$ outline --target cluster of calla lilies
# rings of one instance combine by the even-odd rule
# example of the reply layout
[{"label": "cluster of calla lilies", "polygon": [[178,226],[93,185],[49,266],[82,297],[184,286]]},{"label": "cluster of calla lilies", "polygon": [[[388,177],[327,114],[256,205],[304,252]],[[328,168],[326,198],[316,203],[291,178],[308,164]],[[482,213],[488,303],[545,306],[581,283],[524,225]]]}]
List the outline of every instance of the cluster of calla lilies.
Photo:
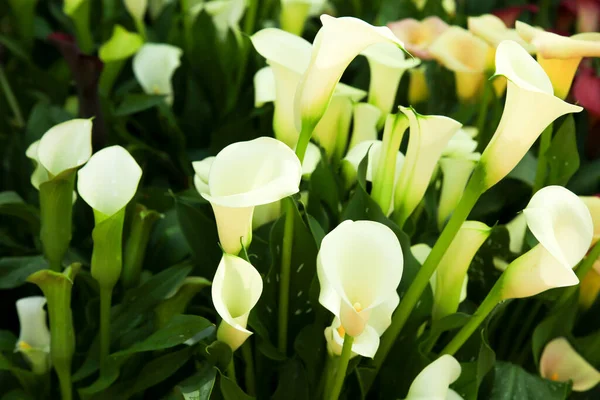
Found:
[{"label": "cluster of calla lilies", "polygon": [[[518,22],[516,30],[508,29],[501,20],[489,15],[469,19],[469,30],[448,26],[435,19],[405,21],[378,28],[357,18],[321,15],[322,26],[312,44],[297,35],[273,27],[252,34],[252,44],[268,65],[255,74],[255,106],[274,102],[273,129],[275,136],[230,144],[216,155],[193,163],[195,188],[212,205],[223,255],[212,281],[212,301],[221,319],[216,338],[237,351],[253,333],[247,328],[249,315],[261,297],[264,280],[248,259],[246,250],[252,242],[253,229],[283,215],[285,222],[279,290],[279,350],[286,353],[287,309],[291,268],[299,268],[291,258],[295,202],[291,198],[323,159],[338,165],[348,190],[357,182],[361,164],[367,162],[366,179],[372,183],[370,196],[401,229],[418,209],[430,183],[443,176],[437,219],[441,234],[432,249],[425,244],[413,244],[410,255],[404,254],[398,238],[390,226],[374,221],[343,221],[323,238],[317,258],[320,304],[331,313],[331,325],[323,331],[330,359],[322,394],[327,398],[339,398],[351,357],[370,357],[376,374],[427,286],[434,293],[433,321],[455,313],[466,296],[467,271],[476,252],[488,238],[492,228],[481,222],[466,219],[480,196],[511,172],[547,126],[564,114],[579,112],[581,107],[564,102],[581,57],[600,56],[599,40],[592,33],[566,38]],[[44,306],[47,301],[52,329],[58,322],[78,267],[61,268],[72,235],[70,221],[73,202],[80,197],[93,209],[95,221],[91,274],[100,284],[101,366],[105,364],[109,349],[111,293],[122,272],[122,238],[125,208],[135,194],[142,175],[141,168],[123,146],[111,146],[92,154],[92,120],[76,119],[55,126],[27,149],[27,156],[37,164],[30,183],[40,191],[43,247],[52,270],[40,271],[28,279],[41,287],[45,296],[20,299],[17,306],[22,328],[17,346],[37,372],[49,370],[51,361],[64,385],[70,385],[70,361],[75,347],[71,318],[64,319],[62,333],[46,328]],[[591,217],[597,215],[598,199],[582,199],[563,187],[549,186],[537,191],[515,221],[514,239],[520,256],[510,263],[497,260],[504,271],[477,311],[414,381],[406,399],[461,398],[448,387],[460,376],[460,365],[453,356],[496,306],[505,300],[532,296],[552,288],[577,285],[580,281],[573,270],[597,241],[600,223]],[[476,130],[445,116],[419,114],[409,106],[393,110],[399,82],[406,70],[411,74],[409,97],[416,102],[427,94],[419,58],[434,59],[455,73],[458,100],[467,103],[481,96],[488,71],[494,69],[493,86],[498,95],[506,92],[505,108],[494,136],[481,154],[477,152]],[[101,48],[100,56],[115,76],[134,53],[133,70],[145,92],[164,95],[167,104],[173,103],[172,75],[182,51],[166,44],[143,44],[143,19],[129,6],[140,35],[116,28],[112,39]],[[600,381],[600,374],[577,353],[564,337],[549,342],[541,358],[541,376],[556,380],[574,380],[573,390],[588,390]],[[351,61],[360,55],[367,58],[371,75],[368,93],[339,82]],[[407,292],[398,295],[405,257],[415,257],[422,265]],[[539,243],[522,255],[520,250],[527,227]],[[301,33],[289,9],[281,18]],[[409,136],[406,155],[399,151],[405,133]],[[154,67],[154,59],[169,60],[162,70]],[[49,283],[54,279],[64,283],[59,289]],[[235,12],[235,0],[224,5]]]}]

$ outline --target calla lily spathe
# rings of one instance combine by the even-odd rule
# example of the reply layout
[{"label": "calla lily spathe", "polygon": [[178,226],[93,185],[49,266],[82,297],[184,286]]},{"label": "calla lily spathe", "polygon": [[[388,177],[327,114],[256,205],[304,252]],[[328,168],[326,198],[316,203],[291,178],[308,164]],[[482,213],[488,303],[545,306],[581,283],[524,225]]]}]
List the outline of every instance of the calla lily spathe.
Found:
[{"label": "calla lily spathe", "polygon": [[473,128],[476,132],[477,128],[467,127],[461,127],[452,137],[442,152],[442,157],[467,157],[475,152],[477,145],[477,141],[472,138],[477,135],[473,133]]},{"label": "calla lily spathe", "polygon": [[575,194],[560,186],[548,186],[536,192],[523,212],[527,221],[528,228],[540,243],[511,263],[505,271],[502,278],[501,299],[529,297],[552,288],[576,285],[579,281],[572,269],[582,260],[589,248],[593,235],[593,225],[591,216],[586,206]]},{"label": "calla lily spathe", "polygon": [[252,333],[246,327],[249,314],[260,298],[263,288],[262,278],[256,269],[249,263],[243,259],[229,254],[224,254],[215,274],[212,285],[212,298],[215,309],[222,319],[217,332],[217,339],[228,344],[233,351],[240,347]]},{"label": "calla lily spathe", "polygon": [[448,28],[448,25],[438,17],[432,16],[419,21],[409,18],[390,23],[387,25],[398,39],[403,42],[408,52],[421,59],[425,60],[429,60],[433,58],[428,49],[432,42]]},{"label": "calla lily spathe", "polygon": [[456,83],[456,92],[459,100],[467,102],[473,100],[479,96],[483,86],[486,67],[488,58],[492,49],[487,43],[478,37],[474,36],[471,32],[457,26],[452,26],[443,32],[431,45],[428,49],[434,58],[446,68],[454,72]]},{"label": "calla lily spathe", "polygon": [[302,167],[294,151],[283,143],[273,138],[263,137],[249,141],[233,143],[217,154],[210,167],[208,183],[208,192],[201,192],[202,196],[211,203],[215,215],[221,245],[226,253],[237,254],[242,248],[242,244],[247,247],[252,240],[252,219],[254,207],[271,203],[298,192],[302,173]]},{"label": "calla lily spathe", "polygon": [[254,104],[257,109],[269,102],[275,102],[276,98],[276,89],[275,78],[273,73],[273,69],[269,66],[262,68],[256,72],[253,79],[255,96],[254,99]]},{"label": "calla lily spathe", "polygon": [[[402,51],[403,45],[387,27],[375,27],[359,19],[351,17],[344,17],[336,18],[326,15],[321,15],[321,21],[323,25],[317,34],[313,43],[313,49],[309,65],[302,77],[295,96],[295,108],[296,126],[299,131],[305,130],[311,132],[325,113],[336,86],[349,63],[359,54],[373,44],[387,42],[394,44],[398,47],[397,51]],[[309,137],[305,137],[303,141],[308,142]]]},{"label": "calla lily spathe", "polygon": [[[149,43],[145,43],[139,50],[133,59],[133,71],[136,78],[143,89],[147,94],[158,95],[166,95],[165,99],[167,104],[171,105],[173,101],[173,89],[171,81],[173,75],[181,63],[180,59],[183,53],[180,48],[167,44]],[[156,68],[158,64],[161,68]]]},{"label": "calla lily spathe", "polygon": [[215,1],[201,2],[193,6],[190,12],[196,15],[203,10],[212,17],[213,23],[221,40],[225,40],[230,29],[239,40],[240,32],[239,23],[243,16],[247,6],[247,0],[213,0]]},{"label": "calla lily spathe", "polygon": [[51,339],[46,320],[46,312],[44,309],[46,302],[46,298],[42,296],[33,296],[17,300],[16,305],[20,328],[20,332],[15,351],[21,352],[30,364],[34,373],[39,374],[44,374],[49,370],[50,364],[50,343]]},{"label": "calla lily spathe", "polygon": [[331,159],[335,153],[340,153],[340,151],[336,151],[338,147],[343,151],[346,148],[349,131],[352,120],[353,103],[349,97],[334,94],[322,118],[313,131],[313,140],[317,143],[324,149],[327,157]]},{"label": "calla lily spathe", "polygon": [[378,133],[377,131],[377,127],[379,119],[382,114],[378,107],[367,103],[358,103],[354,105],[353,114],[353,126],[349,149],[351,149],[361,142],[377,140]]},{"label": "calla lily spathe", "polygon": [[580,198],[584,203],[587,207],[590,212],[592,218],[594,229],[594,233],[592,242],[592,246],[600,240],[600,197],[596,196],[580,196]]},{"label": "calla lily spathe", "polygon": [[509,243],[509,248],[512,253],[519,254],[522,252],[524,242],[527,229],[527,220],[524,213],[519,213],[516,217],[506,224],[506,228],[508,231],[510,240]]},{"label": "calla lily spathe", "polygon": [[374,44],[366,48],[361,54],[367,58],[370,70],[370,77],[368,103],[375,105],[381,110],[381,116],[379,120],[379,128],[384,124],[386,115],[392,111],[396,97],[396,93],[401,79],[405,71],[420,65],[420,60],[415,58],[405,59],[404,52],[398,50],[397,45],[387,42],[383,42]]},{"label": "calla lily spathe", "polygon": [[143,21],[148,5],[148,0],[124,0],[125,7],[134,20]]},{"label": "calla lily spathe", "polygon": [[[382,150],[383,143],[379,140],[370,140],[368,141],[363,141],[352,148],[347,154],[343,160],[347,162],[352,166],[353,170],[357,172],[360,164],[368,152],[369,155],[366,176],[366,180],[372,182],[374,178],[376,169],[379,164],[380,157],[383,157]],[[404,155],[399,151],[396,160],[394,182],[396,182],[400,174],[405,160]]]},{"label": "calla lily spathe", "polygon": [[422,65],[415,68],[410,69],[409,72],[410,77],[408,91],[408,97],[409,105],[414,106],[418,104],[426,101],[429,97],[429,89],[427,84],[426,69],[426,65]]},{"label": "calla lily spathe", "polygon": [[442,116],[423,116],[416,113],[413,109],[400,107],[401,111],[408,117],[410,124],[410,133],[405,162],[396,185],[394,201],[394,211],[397,216],[397,220],[402,226],[422,199],[441,154],[452,136],[460,129],[461,124],[453,119]]},{"label": "calla lily spathe", "polygon": [[530,52],[533,52],[533,47],[523,40],[516,30],[508,28],[505,24],[504,21],[497,16],[492,14],[485,14],[479,16],[469,17],[467,22],[469,31],[487,42],[491,46],[495,48],[504,40],[513,40]]},{"label": "calla lily spathe", "polygon": [[442,182],[441,191],[438,207],[438,212],[437,219],[438,227],[441,231],[445,223],[455,209],[461,199],[470,177],[480,157],[480,153],[469,153],[465,155],[457,157],[444,157],[440,159],[439,164],[444,178]]},{"label": "calla lily spathe", "polygon": [[309,16],[317,15],[325,8],[326,0],[281,0],[280,24],[282,29],[295,35],[301,36],[304,29],[305,22]]},{"label": "calla lily spathe", "polygon": [[584,392],[589,390],[596,386],[600,381],[600,372],[597,370],[576,351],[564,336],[551,340],[545,347],[540,358],[540,375],[544,378],[555,381],[564,382],[572,381],[572,390],[578,392]]},{"label": "calla lily spathe", "polygon": [[134,55],[143,44],[143,38],[138,34],[127,31],[126,29],[119,25],[115,25],[111,38],[100,47],[99,52],[99,58],[105,63],[124,60]]},{"label": "calla lily spathe", "polygon": [[106,217],[110,217],[125,207],[135,194],[142,175],[142,170],[133,157],[122,146],[114,145],[103,149],[94,154],[86,165],[79,170],[77,186],[81,198],[92,208]]},{"label": "calla lily spathe", "polygon": [[600,33],[583,33],[577,34],[571,37],[565,37],[533,27],[521,21],[516,21],[516,30],[523,39],[530,44],[530,45],[537,54],[537,60],[544,70],[550,79],[554,88],[556,96],[562,99],[566,98],[569,92],[574,76],[579,65],[583,57],[600,57]]},{"label": "calla lily spathe", "polygon": [[461,367],[458,361],[453,357],[449,355],[442,355],[442,356],[424,368],[414,380],[410,387],[408,394],[405,400],[462,400],[462,397],[448,387],[457,380],[461,373]]},{"label": "calla lily spathe", "polygon": [[[379,346],[379,338],[382,333],[378,332],[372,327],[367,325],[364,331],[354,339],[352,346],[352,357],[359,355],[366,357],[373,358]],[[327,344],[327,348],[329,356],[341,356],[345,332],[344,329],[341,325],[341,321],[336,317],[333,321],[331,326],[327,327],[324,332]]]},{"label": "calla lily spathe", "polygon": [[403,256],[399,241],[391,229],[380,223],[369,221],[347,221],[340,224],[323,239],[317,259],[317,271],[321,289],[318,302],[340,319],[345,334],[358,338],[366,329],[372,328],[376,331],[383,333],[391,323],[391,316],[400,301],[396,291],[401,279],[403,268]]},{"label": "calla lily spathe", "polygon": [[544,129],[557,118],[568,113],[579,112],[583,108],[566,103],[553,94],[552,84],[542,68],[527,52],[524,48],[514,41],[502,41],[498,47],[496,53],[496,75],[504,75],[508,80],[507,95],[504,110],[499,124],[491,140],[481,157],[480,163],[484,172],[484,189],[489,188],[497,183],[513,169],[523,157]]}]

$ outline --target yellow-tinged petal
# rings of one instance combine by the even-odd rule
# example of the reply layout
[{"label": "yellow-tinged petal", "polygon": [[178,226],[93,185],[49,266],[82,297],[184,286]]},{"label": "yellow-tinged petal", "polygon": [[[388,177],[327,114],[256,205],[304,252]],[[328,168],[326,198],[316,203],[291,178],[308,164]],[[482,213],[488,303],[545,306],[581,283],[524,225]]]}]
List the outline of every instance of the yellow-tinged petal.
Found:
[{"label": "yellow-tinged petal", "polygon": [[600,382],[600,372],[596,369],[579,354],[575,350],[564,337],[559,337],[549,342],[543,350],[540,360],[540,374],[543,378],[563,382],[572,381],[572,387],[573,391],[582,392],[589,390],[595,386]]},{"label": "yellow-tinged petal", "polygon": [[[446,399],[450,396],[454,396],[455,393],[449,394],[452,390],[449,388],[450,384],[457,380],[461,373],[461,366],[455,358],[449,355],[443,355],[423,369],[414,380],[410,387],[406,400],[421,400]],[[458,398],[459,400],[461,396],[455,395],[459,397],[451,397],[453,399]]]}]

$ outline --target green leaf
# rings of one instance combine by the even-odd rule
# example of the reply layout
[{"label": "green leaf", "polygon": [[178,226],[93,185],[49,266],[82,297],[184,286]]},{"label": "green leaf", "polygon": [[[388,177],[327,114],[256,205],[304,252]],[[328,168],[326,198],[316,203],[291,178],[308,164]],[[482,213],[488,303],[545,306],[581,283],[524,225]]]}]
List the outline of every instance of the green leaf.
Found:
[{"label": "green leaf", "polygon": [[324,326],[315,324],[311,324],[303,328],[298,335],[294,344],[295,351],[303,362],[306,370],[305,374],[308,375],[308,379],[314,388],[317,386],[323,372],[323,366],[328,356],[326,349],[326,344],[323,338]]},{"label": "green leaf", "polygon": [[4,215],[13,216],[27,222],[30,228],[31,233],[35,235],[39,234],[40,226],[40,220],[39,211],[37,208],[25,203],[17,193],[12,191],[0,192],[0,215]]},{"label": "green leaf", "polygon": [[273,395],[272,400],[306,400],[310,399],[308,381],[306,372],[299,360],[291,359],[284,364],[280,370],[278,387]]},{"label": "green leaf", "polygon": [[216,375],[218,371],[215,367],[207,363],[204,363],[200,370],[177,385],[176,388],[179,390],[186,400],[209,400],[213,389],[216,378]]},{"label": "green leaf", "polygon": [[154,107],[164,103],[165,99],[164,95],[133,94],[132,94],[127,94],[117,108],[114,113],[115,116],[120,117],[128,116]]},{"label": "green leaf", "polygon": [[526,399],[533,400],[563,400],[567,398],[570,392],[570,384],[546,380],[529,373],[519,366],[505,362],[497,362],[495,369],[495,378],[493,388],[489,400],[522,400]]},{"label": "green leaf", "polygon": [[577,149],[575,124],[573,115],[569,115],[558,130],[545,154],[548,164],[548,174],[546,178],[546,185],[558,185],[565,186],[578,169],[580,164],[579,155]]},{"label": "green leaf", "polygon": [[600,366],[600,331],[597,331],[589,335],[579,338],[574,338],[575,346],[580,354],[583,355],[586,360],[595,366]]},{"label": "green leaf", "polygon": [[24,284],[30,275],[38,271],[49,268],[47,261],[45,260],[43,256],[26,256],[24,257],[5,257],[0,259],[0,289],[8,289],[15,288]]},{"label": "green leaf", "polygon": [[537,168],[537,159],[534,155],[532,151],[528,151],[525,155],[513,170],[508,174],[508,178],[516,179],[521,181],[532,187],[535,183],[535,179]]},{"label": "green leaf", "polygon": [[225,342],[216,341],[207,346],[204,350],[206,359],[210,364],[215,366],[221,371],[225,371],[231,362],[233,357],[233,353],[230,347]]},{"label": "green leaf", "polygon": [[14,351],[16,343],[18,339],[17,338],[11,331],[5,330],[0,330],[0,352],[5,351],[9,352]]},{"label": "green leaf", "polygon": [[238,386],[236,382],[221,374],[220,383],[220,389],[223,396],[224,400],[251,400],[255,398],[248,395]]}]

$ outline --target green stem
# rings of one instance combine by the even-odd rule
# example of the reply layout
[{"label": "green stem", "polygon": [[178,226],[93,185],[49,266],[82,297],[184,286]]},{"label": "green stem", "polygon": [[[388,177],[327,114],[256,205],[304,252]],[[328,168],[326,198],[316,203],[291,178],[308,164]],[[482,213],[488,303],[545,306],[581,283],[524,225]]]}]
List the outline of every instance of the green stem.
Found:
[{"label": "green stem", "polygon": [[244,32],[251,36],[254,31],[254,29],[256,18],[258,6],[258,0],[250,0],[249,3],[246,15],[244,22]]},{"label": "green stem", "polygon": [[[583,261],[581,261],[575,272],[580,281],[584,278],[586,274],[590,271],[593,266],[594,262],[600,257],[600,240],[594,246]],[[565,304],[570,297],[577,291],[578,285],[574,285],[564,289],[562,294],[556,302],[555,305],[555,309]]]},{"label": "green stem", "polygon": [[235,382],[237,381],[236,377],[235,368],[234,358],[232,354],[232,358],[227,368],[226,374],[231,380]]},{"label": "green stem", "polygon": [[287,339],[289,296],[290,273],[292,253],[294,226],[294,202],[289,198],[285,200],[286,206],[284,232],[281,259],[279,294],[278,317],[278,349],[282,354],[286,354],[287,348]]},{"label": "green stem", "polygon": [[21,111],[18,103],[6,76],[4,69],[0,64],[0,84],[7,100],[8,104],[12,111],[15,117],[17,127],[22,128],[26,125]]},{"label": "green stem", "polygon": [[295,152],[301,163],[303,162],[306,151],[307,148],[314,129],[314,125],[307,126],[307,124],[303,120],[302,125],[302,129],[298,139],[298,143],[297,143]]},{"label": "green stem", "polygon": [[502,299],[501,296],[501,290],[503,283],[502,276],[496,283],[479,307],[469,320],[446,346],[439,355],[447,354],[454,355],[470,337],[473,333]]},{"label": "green stem", "polygon": [[255,384],[254,365],[251,344],[248,339],[241,347],[242,355],[244,359],[245,365],[245,377],[246,391],[250,396],[254,396],[256,391]]},{"label": "green stem", "polygon": [[72,400],[72,386],[71,375],[69,371],[57,370],[57,374],[59,379],[61,395],[61,400]]},{"label": "green stem", "polygon": [[137,30],[140,35],[144,41],[145,43],[147,40],[147,34],[145,25],[143,20],[134,19],[134,22]]},{"label": "green stem", "polygon": [[533,189],[534,194],[544,186],[547,174],[547,163],[545,154],[550,146],[552,139],[553,124],[550,124],[542,133],[540,139],[538,155],[538,160],[535,179]]},{"label": "green stem", "polygon": [[[373,360],[373,364],[375,371],[374,378],[381,367],[394,343],[424,291],[429,284],[429,280],[452,241],[465,221],[483,191],[481,187],[483,170],[476,168],[458,205],[425,262],[419,270],[415,278],[402,299],[399,306],[393,316],[391,325],[382,336],[379,348]],[[367,384],[369,388],[372,381]]]},{"label": "green stem", "polygon": [[319,381],[315,398],[319,399],[323,397],[324,394],[329,392],[331,385],[332,378],[335,376],[335,368],[333,356],[327,355],[325,365]]},{"label": "green stem", "polygon": [[94,49],[94,43],[90,29],[90,1],[83,1],[71,16],[75,27],[77,43],[82,53],[90,55]]},{"label": "green stem", "polygon": [[352,345],[355,338],[346,334],[344,338],[343,346],[341,355],[339,359],[339,364],[331,392],[328,397],[331,400],[337,400],[341,392],[346,375],[348,364],[351,357],[352,351]]},{"label": "green stem", "polygon": [[101,375],[104,376],[108,366],[108,358],[110,351],[110,315],[112,292],[112,288],[101,287],[100,290],[100,361]]}]

